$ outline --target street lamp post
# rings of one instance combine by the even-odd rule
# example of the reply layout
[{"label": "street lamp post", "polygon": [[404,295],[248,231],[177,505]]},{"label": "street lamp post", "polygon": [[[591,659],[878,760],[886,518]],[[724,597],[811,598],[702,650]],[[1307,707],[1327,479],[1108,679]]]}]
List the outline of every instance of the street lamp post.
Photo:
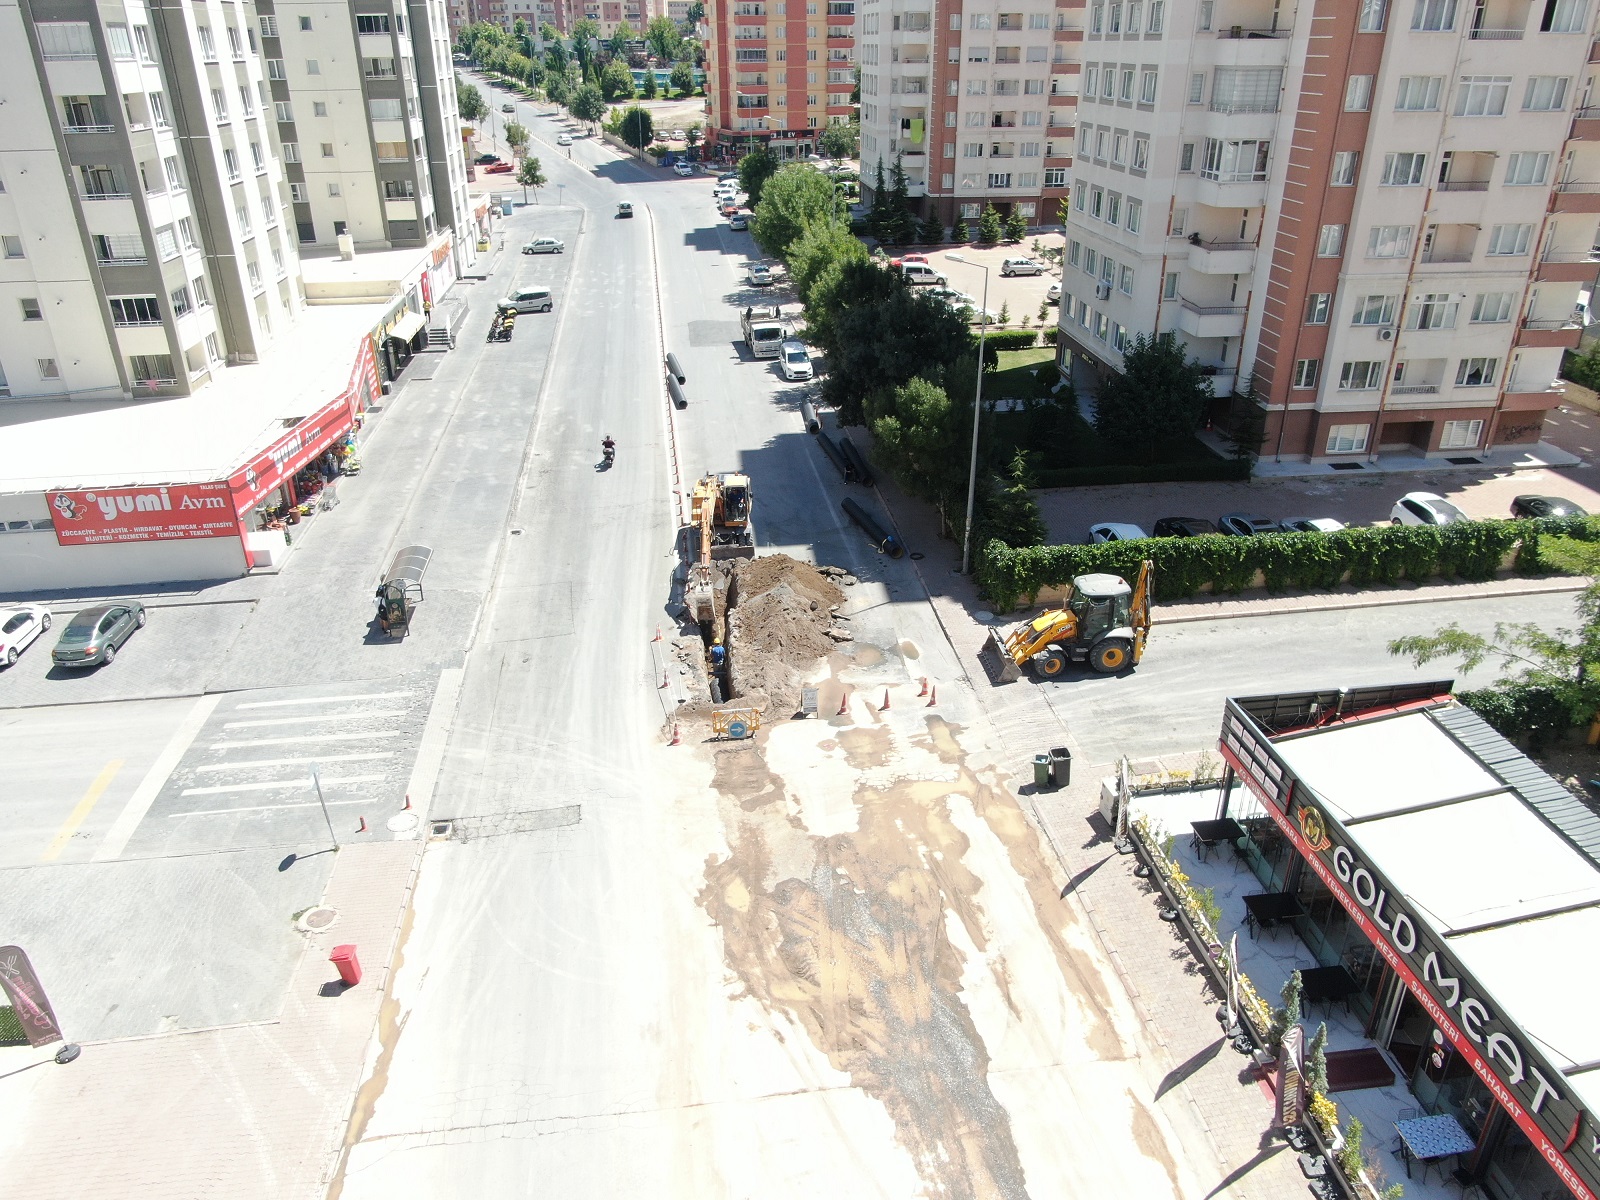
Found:
[{"label": "street lamp post", "polygon": [[987,288],[989,280],[989,267],[973,262],[956,253],[948,253],[944,256],[951,260],[974,266],[983,271],[984,277],[983,297],[980,306],[980,338],[975,395],[973,429],[964,535],[960,574],[969,573],[971,541],[974,517],[975,493],[984,368],[984,353],[987,325],[989,321],[987,306]]},{"label": "street lamp post", "polygon": [[313,763],[311,767],[311,781],[315,789],[318,801],[325,819],[334,851],[340,850],[338,839],[333,827],[321,787],[320,772],[317,764]]}]

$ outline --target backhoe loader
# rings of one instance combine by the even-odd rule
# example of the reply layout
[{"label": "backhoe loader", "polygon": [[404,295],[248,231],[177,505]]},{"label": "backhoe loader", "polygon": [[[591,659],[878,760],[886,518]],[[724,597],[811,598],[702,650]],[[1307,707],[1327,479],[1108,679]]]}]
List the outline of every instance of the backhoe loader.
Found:
[{"label": "backhoe loader", "polygon": [[1050,679],[1061,677],[1070,661],[1086,662],[1098,673],[1113,674],[1141,661],[1150,626],[1151,561],[1143,561],[1136,583],[1131,587],[1123,578],[1103,573],[1075,577],[1063,607],[1046,610],[1041,616],[1008,628],[992,630],[989,645],[1000,661],[1002,683],[1018,680],[1022,665],[1031,663],[1038,677]]}]

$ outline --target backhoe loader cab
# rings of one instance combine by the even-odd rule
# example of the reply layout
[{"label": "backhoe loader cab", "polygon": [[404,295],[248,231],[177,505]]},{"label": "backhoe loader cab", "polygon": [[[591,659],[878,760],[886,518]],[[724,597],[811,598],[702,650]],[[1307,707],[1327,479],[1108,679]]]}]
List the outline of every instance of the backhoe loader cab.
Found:
[{"label": "backhoe loader cab", "polygon": [[1115,575],[1093,574],[1075,577],[1063,607],[1050,610],[1007,631],[998,629],[991,634],[990,647],[1000,660],[1002,682],[1019,679],[1021,666],[1030,662],[1040,678],[1061,677],[1069,662],[1087,662],[1096,672],[1112,674],[1140,661],[1148,635],[1151,562],[1145,561],[1134,585]]}]

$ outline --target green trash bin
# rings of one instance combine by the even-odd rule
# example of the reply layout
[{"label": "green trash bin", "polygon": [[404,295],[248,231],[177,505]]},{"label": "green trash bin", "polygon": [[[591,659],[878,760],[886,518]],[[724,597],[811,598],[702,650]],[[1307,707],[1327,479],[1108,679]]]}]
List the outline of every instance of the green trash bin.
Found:
[{"label": "green trash bin", "polygon": [[1051,785],[1051,758],[1046,752],[1034,755],[1033,762],[1034,783],[1036,788],[1041,790],[1048,789]]}]

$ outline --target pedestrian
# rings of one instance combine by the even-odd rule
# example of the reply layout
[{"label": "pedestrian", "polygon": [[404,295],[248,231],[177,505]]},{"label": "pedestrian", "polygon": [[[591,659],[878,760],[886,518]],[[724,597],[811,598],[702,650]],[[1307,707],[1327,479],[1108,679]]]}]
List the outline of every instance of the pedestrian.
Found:
[{"label": "pedestrian", "polygon": [[713,670],[719,671],[724,667],[726,656],[726,650],[720,638],[714,640],[709,652],[709,657]]}]

